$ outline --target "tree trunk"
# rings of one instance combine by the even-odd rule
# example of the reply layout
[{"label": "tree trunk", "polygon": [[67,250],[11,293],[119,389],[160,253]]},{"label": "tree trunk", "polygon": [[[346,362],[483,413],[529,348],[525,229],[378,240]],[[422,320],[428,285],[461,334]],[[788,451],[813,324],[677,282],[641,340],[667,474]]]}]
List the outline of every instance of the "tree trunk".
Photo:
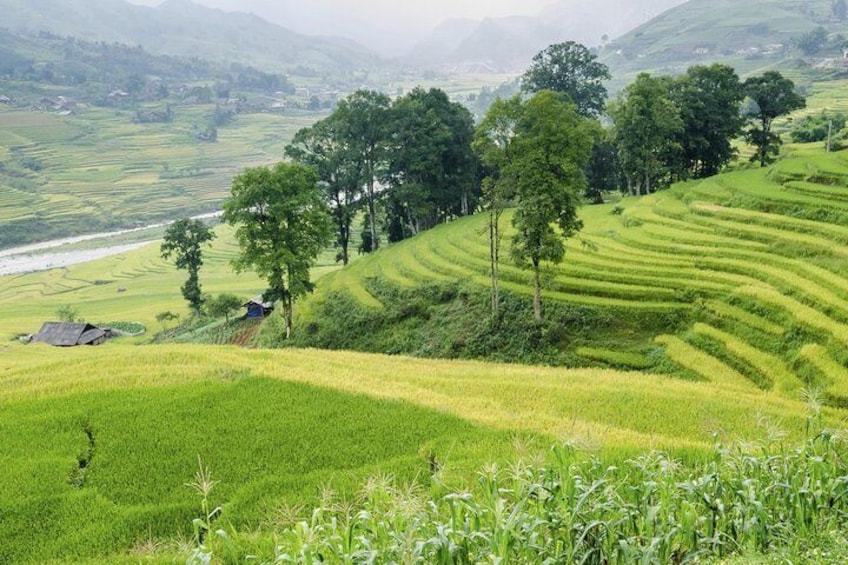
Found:
[{"label": "tree trunk", "polygon": [[536,322],[541,322],[543,318],[542,304],[541,295],[540,264],[539,260],[533,260],[534,282],[534,314]]},{"label": "tree trunk", "polygon": [[349,264],[349,254],[350,232],[350,222],[348,221],[342,229],[341,246],[341,254],[344,267]]},{"label": "tree trunk", "polygon": [[293,302],[290,296],[283,299],[284,308],[285,326],[286,332],[286,341],[290,340],[292,335],[292,330],[293,322],[292,324],[293,314]]},{"label": "tree trunk", "polygon": [[376,221],[376,213],[374,197],[374,181],[372,176],[368,183],[368,197],[369,219],[372,242],[372,251],[376,251],[379,247],[379,241],[377,236]]},{"label": "tree trunk", "polygon": [[499,314],[499,246],[500,241],[499,226],[499,222],[500,212],[493,207],[490,211],[489,224],[490,250],[492,293],[491,297],[492,303],[492,314],[494,318]]}]

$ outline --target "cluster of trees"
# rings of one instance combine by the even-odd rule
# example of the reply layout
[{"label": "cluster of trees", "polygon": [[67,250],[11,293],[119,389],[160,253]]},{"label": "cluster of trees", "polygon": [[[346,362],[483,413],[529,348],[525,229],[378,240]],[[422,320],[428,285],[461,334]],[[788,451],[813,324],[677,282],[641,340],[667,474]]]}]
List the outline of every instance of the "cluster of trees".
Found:
[{"label": "cluster of trees", "polygon": [[818,115],[808,116],[797,122],[790,134],[794,143],[808,143],[828,141],[830,148],[843,148],[846,134],[845,129],[848,124],[848,119],[841,111],[834,114],[822,113]]},{"label": "cluster of trees", "polygon": [[474,119],[465,107],[450,100],[444,91],[416,89],[392,102],[386,95],[371,91],[358,91],[342,101],[330,116],[298,132],[286,150],[286,155],[296,162],[314,168],[323,188],[325,201],[331,209],[340,261],[348,264],[355,219],[361,210],[365,210],[366,226],[362,239],[364,252],[376,250],[381,244],[380,234],[385,233],[389,242],[397,242],[450,219],[474,212],[478,195],[477,160],[471,147],[474,130]]},{"label": "cluster of trees", "polygon": [[756,150],[751,160],[766,166],[777,155],[782,139],[772,131],[773,120],[805,106],[805,99],[796,93],[794,83],[774,70],[742,82],[732,68],[719,64],[692,67],[680,78],[640,74],[608,108],[613,127],[609,132],[616,152],[618,165],[630,194],[650,193],[671,182],[693,178],[702,178],[716,174],[734,158],[733,140],[743,135]]},{"label": "cluster of trees", "polygon": [[[196,58],[153,55],[139,46],[131,46],[115,43],[93,42],[42,32],[37,36],[18,37],[7,31],[0,30],[0,77],[64,86],[106,85],[110,88],[121,88],[137,100],[160,100],[168,97],[169,93],[164,81],[184,83],[200,80],[214,81],[219,98],[228,98],[232,89],[272,93],[279,92],[294,93],[294,86],[284,75],[266,72],[237,63],[223,65]],[[104,105],[109,105],[110,99],[102,99]]]},{"label": "cluster of trees", "polygon": [[[553,45],[535,57],[522,79],[522,94],[496,101],[476,128],[470,112],[441,91],[417,89],[393,101],[374,91],[359,91],[342,101],[330,116],[298,132],[285,153],[292,161],[246,170],[233,181],[232,196],[224,206],[223,221],[234,225],[241,250],[235,269],[253,269],[270,283],[264,298],[281,303],[288,338],[291,334],[294,300],[312,290],[310,270],[320,252],[335,238],[339,260],[348,264],[355,218],[363,212],[367,223],[362,239],[366,252],[379,248],[383,232],[392,243],[441,223],[483,209],[489,214],[493,320],[498,315],[501,218],[506,207],[514,208],[510,257],[533,272],[535,319],[542,321],[541,265],[563,261],[566,249],[563,242],[583,228],[577,212],[587,193],[595,198],[603,190],[625,186],[633,194],[649,193],[674,180],[716,175],[736,154],[730,142],[743,133],[757,149],[753,159],[764,165],[775,155],[781,139],[771,130],[774,119],[805,105],[791,81],[772,71],[742,82],[732,68],[722,65],[692,67],[681,78],[640,76],[609,105],[604,84],[610,73],[585,46],[571,42]],[[183,293],[194,306],[201,293],[192,269]],[[200,244],[207,240],[189,236],[174,226],[179,238]]]}]

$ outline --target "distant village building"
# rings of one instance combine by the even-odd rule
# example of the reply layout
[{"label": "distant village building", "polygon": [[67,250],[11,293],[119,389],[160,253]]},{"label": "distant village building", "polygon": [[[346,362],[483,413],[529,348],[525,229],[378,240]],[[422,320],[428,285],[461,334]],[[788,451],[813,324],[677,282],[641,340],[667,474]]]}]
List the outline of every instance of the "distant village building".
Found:
[{"label": "distant village building", "polygon": [[72,347],[86,345],[99,345],[105,343],[112,335],[111,330],[96,327],[92,324],[84,323],[49,322],[43,325],[40,332],[33,337],[33,343],[44,343],[59,347]]},{"label": "distant village building", "polygon": [[260,319],[269,316],[274,310],[274,304],[271,302],[265,302],[261,295],[245,303],[244,306],[247,310],[247,319]]},{"label": "distant village building", "polygon": [[58,112],[72,112],[77,106],[77,102],[62,96],[60,96],[55,98],[45,97],[40,100],[43,109],[48,110],[52,110]]},{"label": "distant village building", "polygon": [[10,105],[12,103],[12,99],[4,95],[0,95],[0,104]]}]

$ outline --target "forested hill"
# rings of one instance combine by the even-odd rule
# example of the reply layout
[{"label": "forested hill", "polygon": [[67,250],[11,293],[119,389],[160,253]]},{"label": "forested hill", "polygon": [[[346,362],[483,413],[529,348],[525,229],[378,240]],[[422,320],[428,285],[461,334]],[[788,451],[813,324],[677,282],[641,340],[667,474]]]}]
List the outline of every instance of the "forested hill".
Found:
[{"label": "forested hill", "polygon": [[776,67],[798,78],[812,74],[818,78],[843,71],[842,59],[845,25],[848,20],[848,9],[844,0],[753,0],[742,2],[735,0],[691,0],[670,10],[603,47],[601,58],[610,67],[617,79],[626,83],[637,72],[648,71],[665,74],[679,74],[692,65],[721,61],[732,65],[742,75]]},{"label": "forested hill", "polygon": [[10,80],[1,94],[14,94],[15,89],[30,98],[42,88],[53,86],[76,87],[74,95],[82,101],[91,102],[106,95],[110,89],[125,89],[129,95],[141,94],[144,89],[168,82],[181,83],[200,81],[231,84],[238,88],[269,93],[280,91],[293,91],[294,87],[284,75],[267,73],[246,65],[217,63],[193,57],[179,57],[153,54],[141,47],[115,43],[93,42],[42,32],[36,36],[0,29],[0,76]]},{"label": "forested hill", "polygon": [[194,57],[221,61],[245,63],[267,70],[318,74],[354,70],[378,64],[378,58],[365,48],[349,40],[304,36],[251,15],[239,13],[228,13],[203,7],[188,0],[168,0],[156,8],[133,5],[121,0],[0,0],[1,25],[14,32],[47,32],[94,41],[116,42],[142,46],[153,53]]}]

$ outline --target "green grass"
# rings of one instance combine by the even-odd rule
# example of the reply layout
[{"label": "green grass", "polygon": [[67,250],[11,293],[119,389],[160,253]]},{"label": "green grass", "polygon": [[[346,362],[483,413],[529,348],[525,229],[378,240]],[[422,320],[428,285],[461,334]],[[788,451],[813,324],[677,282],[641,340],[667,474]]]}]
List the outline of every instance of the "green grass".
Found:
[{"label": "green grass", "polygon": [[186,483],[192,478],[200,454],[218,481],[212,504],[222,504],[227,522],[239,529],[270,521],[282,506],[318,502],[321,484],[347,493],[368,476],[383,472],[412,483],[429,476],[430,458],[437,459],[447,481],[466,481],[480,464],[510,456],[513,438],[522,437],[537,449],[562,437],[593,446],[614,461],[648,445],[698,459],[709,449],[712,425],[732,437],[758,438],[757,418],[779,419],[795,439],[804,433],[804,408],[801,403],[724,383],[692,383],[659,376],[594,369],[580,371],[420,360],[304,350],[273,352],[190,346],[142,347],[114,344],[94,349],[62,350],[39,346],[15,346],[0,353],[1,459],[8,478],[0,488],[0,508],[6,518],[0,526],[0,551],[4,562],[38,562],[60,556],[72,560],[118,553],[149,537],[162,540],[187,530],[199,507]]},{"label": "green grass", "polygon": [[[195,384],[111,392],[107,390],[46,399],[4,403],[2,434],[11,440],[4,443],[3,466],[12,472],[0,490],[4,519],[0,532],[0,559],[5,562],[36,562],[60,555],[70,558],[109,555],[133,544],[143,533],[163,538],[185,530],[197,513],[192,492],[182,485],[192,476],[199,455],[216,470],[216,501],[226,502],[228,520],[239,528],[283,505],[317,501],[316,483],[346,488],[382,468],[408,480],[427,473],[425,446],[442,456],[454,447],[459,458],[487,443],[490,450],[509,441],[454,417],[405,405],[252,376],[247,369],[209,367],[207,377]],[[74,471],[75,459],[88,452],[86,429],[91,431],[95,448],[84,471]],[[57,537],[55,532],[74,528],[74,524],[87,524],[71,535]]]}]

